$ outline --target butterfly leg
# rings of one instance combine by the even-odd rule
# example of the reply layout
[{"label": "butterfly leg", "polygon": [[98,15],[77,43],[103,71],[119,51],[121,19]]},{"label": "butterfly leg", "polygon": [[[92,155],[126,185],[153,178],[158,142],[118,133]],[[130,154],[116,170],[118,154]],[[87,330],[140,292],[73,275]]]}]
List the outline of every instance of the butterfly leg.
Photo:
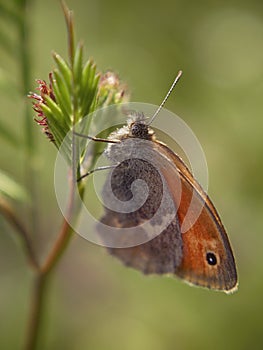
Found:
[{"label": "butterfly leg", "polygon": [[79,133],[74,131],[73,133],[78,136],[92,140],[98,142],[114,143],[120,143],[120,140],[111,140],[102,138],[98,138],[94,137]]},{"label": "butterfly leg", "polygon": [[[98,142],[114,143],[118,143],[121,141],[119,140],[111,140],[102,138],[98,138],[83,134],[73,131],[74,135],[88,139]],[[77,182],[79,182],[86,177],[97,171],[101,170],[105,170],[110,169],[116,167],[116,165],[112,165],[108,166],[102,166],[92,170],[81,176],[77,179]]]},{"label": "butterfly leg", "polygon": [[77,179],[77,182],[79,182],[86,177],[94,173],[95,172],[103,170],[106,170],[114,168],[119,164],[114,164],[116,165],[103,166],[96,168],[92,170],[81,176]]}]

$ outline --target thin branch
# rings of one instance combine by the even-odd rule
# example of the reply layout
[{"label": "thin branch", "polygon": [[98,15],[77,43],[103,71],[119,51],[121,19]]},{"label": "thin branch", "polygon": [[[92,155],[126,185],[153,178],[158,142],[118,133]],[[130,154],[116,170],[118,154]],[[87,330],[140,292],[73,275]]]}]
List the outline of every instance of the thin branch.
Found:
[{"label": "thin branch", "polygon": [[62,11],[63,9],[65,19],[66,21],[66,25],[68,32],[68,39],[69,57],[70,61],[72,68],[73,66],[74,61],[75,43],[74,27],[73,18],[73,11],[69,10],[69,9],[66,4],[65,1],[61,1]]},{"label": "thin branch", "polygon": [[[24,112],[24,129],[25,147],[26,145],[25,153],[26,161],[25,174],[27,183],[27,187],[33,204],[30,209],[29,216],[29,221],[31,225],[30,231],[36,235],[38,230],[38,216],[37,193],[36,179],[37,179],[36,169],[34,164],[36,155],[37,147],[33,127],[31,110],[31,106],[26,102]],[[31,74],[32,66],[30,44],[30,32],[29,28],[31,19],[29,12],[32,8],[31,6],[33,2],[32,0],[23,0],[19,2],[19,11],[21,18],[17,28],[19,37],[19,47],[18,45],[20,68],[22,85],[21,90],[22,96],[26,98],[31,86]]]},{"label": "thin branch", "polygon": [[37,260],[30,240],[29,235],[26,229],[22,223],[17,216],[15,211],[13,207],[5,200],[2,198],[0,198],[0,211],[10,224],[14,227],[21,238],[23,243],[26,254],[28,261],[33,268],[37,271],[39,270],[39,265]]},{"label": "thin branch", "polygon": [[35,277],[34,283],[32,291],[32,296],[30,300],[30,304],[31,308],[29,318],[26,342],[24,349],[27,350],[33,350],[37,348],[37,344],[39,340],[39,336],[41,327],[41,320],[43,312],[44,303],[45,297],[45,288],[47,279],[45,275],[38,273]]},{"label": "thin branch", "polygon": [[[70,192],[68,202],[67,214],[63,221],[58,237],[43,264],[40,268],[35,277],[35,281],[32,299],[31,310],[28,327],[28,331],[26,345],[26,350],[32,350],[36,349],[40,334],[42,314],[43,314],[44,294],[47,279],[69,243],[73,231],[69,223],[77,219],[78,209],[75,204],[76,181],[74,168],[75,168],[74,156],[75,152],[74,141],[73,143],[73,166],[70,181]],[[72,12],[68,10],[64,2],[62,3],[68,31],[69,53],[72,69],[73,71],[74,56],[75,48]],[[74,93],[73,98],[73,113],[74,123],[76,122],[77,106],[76,92],[73,86]],[[81,185],[80,183],[79,188],[80,195],[83,194]],[[74,85],[74,78],[73,83]]]},{"label": "thin branch", "polygon": [[40,333],[41,327],[41,322],[43,315],[43,311],[45,299],[45,290],[47,281],[50,274],[53,270],[56,264],[66,248],[69,242],[71,237],[72,229],[68,222],[71,220],[74,214],[74,187],[72,184],[72,189],[70,193],[68,211],[67,218],[64,218],[62,226],[60,232],[56,241],[53,247],[47,257],[45,262],[39,269],[35,277],[34,286],[32,293],[31,304],[31,308],[28,326],[27,337],[26,339],[25,350],[33,350],[37,348],[37,344],[39,340]]},{"label": "thin branch", "polygon": [[[56,241],[47,258],[42,267],[42,273],[49,273],[53,268],[61,255],[64,251],[68,244],[71,237],[72,229],[69,223],[74,217],[75,205],[75,183],[76,179],[75,170],[75,154],[76,150],[74,146],[75,144],[74,139],[75,135],[73,133],[73,143],[72,176],[70,179],[70,192],[68,204],[67,214],[67,218],[64,219],[60,232]],[[68,37],[69,57],[71,65],[71,69],[73,73],[75,45],[74,31],[73,16],[73,12],[69,10],[64,1],[62,1],[61,4],[66,22],[66,25],[68,33]],[[76,119],[77,103],[76,92],[74,86],[74,75],[73,78],[73,130]]]},{"label": "thin branch", "polygon": [[48,274],[53,268],[66,248],[69,242],[71,237],[72,229],[66,219],[64,219],[60,232],[56,241],[53,247],[47,257],[45,262],[44,263],[41,268],[43,274]]}]

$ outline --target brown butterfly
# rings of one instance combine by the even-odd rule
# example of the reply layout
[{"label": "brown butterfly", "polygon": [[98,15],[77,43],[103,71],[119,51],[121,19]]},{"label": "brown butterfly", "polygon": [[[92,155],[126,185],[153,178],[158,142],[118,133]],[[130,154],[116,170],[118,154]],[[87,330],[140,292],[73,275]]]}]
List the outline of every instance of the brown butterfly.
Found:
[{"label": "brown butterfly", "polygon": [[[159,207],[164,190],[160,174],[164,179],[173,202],[177,210],[169,225],[157,236],[145,243],[127,248],[109,248],[110,253],[118,258],[126,265],[139,270],[147,274],[173,274],[192,284],[229,293],[237,289],[237,275],[234,257],[225,229],[213,204],[182,160],[179,156],[163,143],[157,140],[154,132],[149,125],[162,107],[180,76],[180,71],[171,88],[160,106],[148,124],[140,116],[134,119],[126,126],[109,136],[109,144],[106,150],[106,154],[114,163],[118,154],[127,153],[131,155],[115,167],[103,190],[103,198],[107,199],[110,190],[122,202],[128,201],[132,198],[131,185],[137,178],[146,181],[149,189],[148,198],[140,208],[129,213],[123,213],[105,208],[105,213],[101,220],[103,224],[118,228],[128,228],[135,227],[152,218]],[[182,226],[185,220],[191,221],[191,216],[187,214],[193,197],[196,203],[191,209],[193,216],[199,210],[198,216],[193,224],[189,224],[186,232],[182,232]],[[151,159],[158,159],[159,171],[149,162],[136,156],[139,146],[145,154],[151,154]],[[135,139],[139,141],[133,145],[126,146],[128,141]],[[178,184],[180,184],[181,192],[178,196]],[[125,241],[125,230],[123,230],[123,241]],[[149,228],[146,235],[151,233]],[[152,225],[158,225],[158,221]]]}]

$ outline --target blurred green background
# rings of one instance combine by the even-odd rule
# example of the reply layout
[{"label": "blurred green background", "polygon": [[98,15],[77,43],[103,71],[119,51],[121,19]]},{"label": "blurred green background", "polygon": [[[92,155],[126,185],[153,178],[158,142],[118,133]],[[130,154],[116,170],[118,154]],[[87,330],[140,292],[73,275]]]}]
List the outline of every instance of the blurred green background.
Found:
[{"label": "blurred green background", "polygon": [[[174,278],[148,277],[123,266],[103,249],[75,236],[53,276],[46,303],[42,349],[146,350],[195,349],[263,349],[263,238],[262,227],[263,199],[262,193],[263,119],[262,115],[263,69],[263,4],[262,0],[198,1],[169,0],[164,1],[68,0],[67,4],[74,10],[78,37],[85,41],[86,57],[93,56],[100,70],[114,69],[130,88],[131,100],[158,104],[179,68],[185,73],[166,107],[183,118],[196,134],[206,154],[209,171],[209,193],[222,217],[234,249],[239,273],[239,291],[232,295],[193,288]],[[1,312],[0,349],[20,349],[24,339],[30,296],[31,279],[20,244],[11,227],[0,217],[0,308]],[[33,1],[30,15],[33,64],[32,91],[35,78],[46,79],[54,64],[51,57],[52,49],[66,57],[66,34],[63,15],[58,1],[51,0]],[[39,254],[44,257],[56,236],[61,220],[61,215],[55,199],[53,184],[53,166],[57,151],[41,134],[39,126],[34,125],[37,144],[39,176],[36,180],[39,192],[38,201],[41,207],[41,236],[35,239]],[[18,97],[10,87],[0,91],[0,118],[22,138],[22,112],[26,101]],[[24,157],[21,148],[15,148],[0,140],[0,167],[22,183],[24,176]],[[1,75],[7,75],[14,83],[19,79],[17,62],[0,49]],[[14,34],[1,16],[0,30],[13,38]]]}]

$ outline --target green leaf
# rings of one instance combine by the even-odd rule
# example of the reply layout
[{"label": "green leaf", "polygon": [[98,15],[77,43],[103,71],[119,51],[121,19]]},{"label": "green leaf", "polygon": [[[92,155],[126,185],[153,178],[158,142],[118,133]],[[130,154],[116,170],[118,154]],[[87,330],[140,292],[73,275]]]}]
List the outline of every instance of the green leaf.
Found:
[{"label": "green leaf", "polygon": [[83,69],[82,76],[81,87],[80,96],[80,100],[82,104],[83,102],[85,97],[86,91],[88,88],[89,80],[91,69],[91,68],[93,64],[91,60],[90,60],[88,61],[87,61]]},{"label": "green leaf", "polygon": [[74,78],[75,83],[79,86],[80,89],[81,85],[82,68],[83,56],[83,46],[80,42],[77,46],[77,47],[74,58],[73,72]]},{"label": "green leaf", "polygon": [[89,114],[89,110],[95,96],[95,93],[98,81],[95,77],[96,69],[96,65],[93,65],[90,70],[89,74],[85,88],[85,93],[82,100],[81,107],[82,115],[84,116],[88,114]]},{"label": "green leaf", "polygon": [[70,114],[70,110],[69,110],[67,105],[66,107],[65,98],[63,101],[63,96],[62,98],[61,93],[58,87],[58,85],[56,81],[53,81],[53,87],[56,100],[57,103],[61,109],[62,112],[66,119],[68,124],[71,125],[70,119],[71,120]]},{"label": "green leaf", "polygon": [[72,87],[72,73],[69,66],[68,65],[61,56],[56,53],[53,53],[53,57],[57,65],[59,71],[64,80],[67,87],[68,91],[71,91]]},{"label": "green leaf", "polygon": [[56,120],[60,123],[62,124],[63,123],[64,125],[62,126],[65,126],[65,122],[63,116],[62,112],[59,106],[48,96],[45,97],[46,103],[46,104],[49,108],[55,119]]},{"label": "green leaf", "polygon": [[[92,105],[96,106],[96,96],[98,84],[100,77],[100,75],[96,75],[94,79],[92,87],[90,93],[90,97],[87,101],[86,109],[84,111],[84,115],[86,115],[92,112],[91,109],[92,109]],[[100,107],[99,105],[98,107]]]},{"label": "green leaf", "polygon": [[54,70],[53,74],[54,72],[55,81],[53,81],[53,85],[56,99],[61,109],[64,113],[68,120],[68,122],[71,126],[71,119],[70,117],[72,113],[72,107],[70,95],[70,92],[64,82],[64,80],[61,76],[58,71]]},{"label": "green leaf", "polygon": [[29,199],[27,192],[23,186],[19,184],[7,174],[1,170],[0,171],[0,195],[2,195],[6,197],[8,197],[14,200],[24,202],[28,201]]},{"label": "green leaf", "polygon": [[49,107],[43,104],[42,106],[42,110],[44,111],[46,118],[47,116],[48,124],[49,128],[54,137],[56,141],[56,146],[59,147],[62,142],[64,138],[67,133],[68,129],[63,128],[61,124],[57,119],[52,112]]}]

